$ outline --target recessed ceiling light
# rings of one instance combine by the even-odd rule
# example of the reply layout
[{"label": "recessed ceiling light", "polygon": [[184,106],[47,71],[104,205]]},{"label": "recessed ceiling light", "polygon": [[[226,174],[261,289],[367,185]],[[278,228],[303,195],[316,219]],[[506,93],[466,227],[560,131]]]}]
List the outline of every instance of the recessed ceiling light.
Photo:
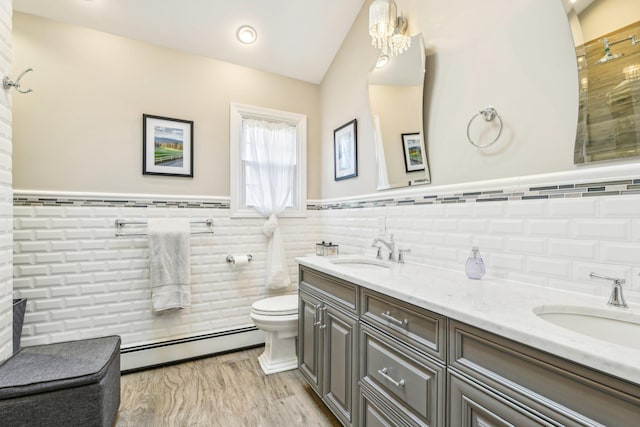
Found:
[{"label": "recessed ceiling light", "polygon": [[251,44],[256,41],[257,37],[257,32],[253,27],[246,25],[242,25],[237,31],[237,37],[240,42],[246,44]]}]

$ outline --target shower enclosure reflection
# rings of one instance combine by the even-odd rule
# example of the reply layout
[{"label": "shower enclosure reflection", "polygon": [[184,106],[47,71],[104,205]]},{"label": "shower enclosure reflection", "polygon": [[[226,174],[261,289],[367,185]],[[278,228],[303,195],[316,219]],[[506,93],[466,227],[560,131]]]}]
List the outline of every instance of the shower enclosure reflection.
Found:
[{"label": "shower enclosure reflection", "polygon": [[574,154],[574,164],[581,164],[614,159],[640,156],[640,9],[635,2],[626,0],[577,0],[574,4],[567,0],[563,0],[575,41],[579,79],[579,109],[578,126]]},{"label": "shower enclosure reflection", "polygon": [[424,140],[423,119],[423,100],[425,65],[425,52],[422,35],[413,36],[409,50],[397,56],[380,57],[368,76],[368,92],[373,124],[377,166],[377,190],[430,183],[430,177]]}]

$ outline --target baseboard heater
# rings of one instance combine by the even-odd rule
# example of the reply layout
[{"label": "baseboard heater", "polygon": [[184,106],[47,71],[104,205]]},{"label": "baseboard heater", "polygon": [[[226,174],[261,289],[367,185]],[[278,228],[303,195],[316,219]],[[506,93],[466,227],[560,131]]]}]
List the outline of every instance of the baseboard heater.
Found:
[{"label": "baseboard heater", "polygon": [[169,340],[154,343],[123,347],[121,349],[121,373],[129,373],[137,371],[209,356],[264,344],[264,333],[253,326]]}]

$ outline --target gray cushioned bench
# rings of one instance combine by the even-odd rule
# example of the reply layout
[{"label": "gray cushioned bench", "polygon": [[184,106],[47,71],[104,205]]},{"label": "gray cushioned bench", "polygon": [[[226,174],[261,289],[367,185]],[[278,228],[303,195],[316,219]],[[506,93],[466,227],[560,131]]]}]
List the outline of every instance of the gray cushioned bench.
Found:
[{"label": "gray cushioned bench", "polygon": [[120,337],[116,336],[105,337],[28,347],[23,348],[0,366],[0,423],[3,427],[24,426],[113,426],[120,402]]}]

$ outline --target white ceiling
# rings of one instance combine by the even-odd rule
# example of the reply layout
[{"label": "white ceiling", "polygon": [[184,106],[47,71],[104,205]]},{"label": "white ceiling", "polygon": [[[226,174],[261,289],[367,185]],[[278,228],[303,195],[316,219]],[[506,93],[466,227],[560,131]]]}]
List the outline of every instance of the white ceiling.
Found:
[{"label": "white ceiling", "polygon": [[[13,0],[14,10],[72,24],[81,25],[114,34],[182,51],[217,59],[315,83],[321,82],[330,64],[365,0],[54,0]],[[258,38],[253,45],[243,45],[236,40],[236,30],[243,24],[251,25],[257,30]]]}]

